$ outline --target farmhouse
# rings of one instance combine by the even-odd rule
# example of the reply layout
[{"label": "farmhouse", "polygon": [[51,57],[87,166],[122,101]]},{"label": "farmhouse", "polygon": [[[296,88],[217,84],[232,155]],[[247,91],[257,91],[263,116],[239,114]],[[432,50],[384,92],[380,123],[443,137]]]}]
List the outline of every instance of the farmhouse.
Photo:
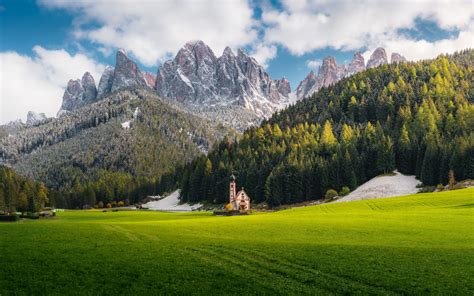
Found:
[{"label": "farmhouse", "polygon": [[243,186],[242,189],[237,194],[236,191],[236,178],[233,174],[231,177],[229,188],[229,203],[232,207],[232,209],[230,210],[237,211],[246,211],[250,210],[250,200],[249,196],[245,193]]}]

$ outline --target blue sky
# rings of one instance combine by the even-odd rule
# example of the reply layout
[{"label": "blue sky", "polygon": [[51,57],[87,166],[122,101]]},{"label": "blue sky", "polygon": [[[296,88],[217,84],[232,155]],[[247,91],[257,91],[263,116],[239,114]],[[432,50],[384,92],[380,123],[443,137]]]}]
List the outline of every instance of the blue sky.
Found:
[{"label": "blue sky", "polygon": [[[80,78],[87,69],[93,74],[97,83],[104,65],[113,65],[115,50],[123,47],[143,69],[154,73],[162,62],[172,57],[186,41],[200,39],[207,43],[219,57],[226,45],[235,49],[243,48],[265,66],[273,78],[287,77],[290,81],[292,89],[312,70],[317,71],[317,66],[326,55],[335,56],[338,64],[349,62],[356,51],[361,51],[367,59],[373,49],[379,46],[385,47],[388,53],[399,52],[410,60],[431,58],[441,53],[450,52],[472,46],[474,13],[470,1],[423,1],[415,3],[408,1],[361,1],[356,4],[350,1],[244,0],[151,1],[105,0],[98,1],[84,0],[65,1],[61,0],[0,0],[0,51],[2,66],[0,77],[2,81],[0,123],[4,123],[17,118],[24,118],[28,109],[43,112],[52,117],[59,108],[63,90],[68,80]],[[20,89],[23,76],[27,76],[33,87],[27,90]]]}]

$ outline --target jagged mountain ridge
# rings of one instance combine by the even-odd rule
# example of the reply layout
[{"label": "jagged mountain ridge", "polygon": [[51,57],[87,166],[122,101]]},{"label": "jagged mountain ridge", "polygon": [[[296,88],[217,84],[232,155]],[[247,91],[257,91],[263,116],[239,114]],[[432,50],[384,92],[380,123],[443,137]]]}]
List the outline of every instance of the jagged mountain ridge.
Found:
[{"label": "jagged mountain ridge", "polygon": [[[377,48],[372,54],[366,65],[364,58],[360,52],[355,53],[351,62],[347,65],[338,66],[334,57],[329,56],[324,58],[317,75],[312,71],[302,80],[296,89],[296,97],[298,101],[313,94],[323,87],[326,87],[334,84],[341,79],[371,68],[377,67],[388,63],[386,52],[384,48]],[[402,55],[396,53],[392,53],[391,58],[392,63],[407,61]]]},{"label": "jagged mountain ridge", "polygon": [[[228,46],[220,57],[216,57],[211,48],[201,41],[189,42],[179,51],[174,59],[165,62],[158,70],[157,76],[140,70],[136,63],[129,59],[124,50],[119,50],[116,55],[116,67],[106,66],[95,92],[89,91],[92,77],[89,73],[84,74],[83,80],[70,80],[64,94],[62,107],[58,115],[74,110],[88,103],[102,99],[108,94],[124,88],[145,86],[156,90],[159,95],[177,101],[190,110],[204,114],[211,119],[216,119],[227,125],[230,121],[237,124],[232,126],[241,129],[259,123],[263,118],[267,118],[276,111],[287,105],[291,91],[291,87],[287,79],[273,80],[263,67],[259,65],[257,61],[239,49],[236,56]],[[236,108],[235,113],[225,108]]]},{"label": "jagged mountain ridge", "polygon": [[69,80],[65,91],[63,97],[62,105],[58,115],[68,111],[73,111],[83,106],[97,101],[103,98],[110,93],[126,88],[135,87],[145,87],[154,88],[155,78],[153,74],[141,71],[137,65],[133,61],[129,59],[125,51],[121,49],[116,53],[116,61],[115,68],[107,65],[100,79],[98,87],[96,87],[95,80],[89,72],[85,73],[81,80]]},{"label": "jagged mountain ridge", "polygon": [[281,104],[287,99],[291,89],[289,83],[286,79],[274,80],[255,59],[247,55],[239,49],[236,56],[228,46],[220,57],[216,57],[211,48],[201,41],[194,41],[186,44],[177,54],[175,58],[164,63],[158,71],[156,82],[156,90],[161,96],[174,99],[184,104],[201,107],[206,106],[241,106],[252,111],[259,117],[264,118],[269,116],[278,109]]},{"label": "jagged mountain ridge", "polygon": [[[274,80],[256,60],[239,49],[236,55],[228,46],[218,58],[209,46],[202,41],[193,41],[187,43],[179,50],[174,59],[168,60],[159,68],[156,76],[150,73],[141,71],[135,62],[130,59],[124,50],[119,50],[116,55],[116,67],[107,66],[102,75],[97,88],[91,75],[86,72],[81,80],[70,80],[64,94],[62,107],[58,115],[98,100],[115,91],[130,87],[147,87],[155,90],[161,96],[176,101],[189,111],[202,115],[212,120],[218,120],[223,124],[241,130],[259,123],[263,119],[297,100],[309,96],[323,87],[331,85],[343,78],[373,67],[388,63],[384,48],[376,48],[366,65],[363,56],[357,52],[349,65],[337,65],[335,58],[331,56],[325,57],[317,75],[312,70],[292,94],[289,81],[285,78]],[[398,53],[392,53],[391,62],[402,62],[406,59]]]}]

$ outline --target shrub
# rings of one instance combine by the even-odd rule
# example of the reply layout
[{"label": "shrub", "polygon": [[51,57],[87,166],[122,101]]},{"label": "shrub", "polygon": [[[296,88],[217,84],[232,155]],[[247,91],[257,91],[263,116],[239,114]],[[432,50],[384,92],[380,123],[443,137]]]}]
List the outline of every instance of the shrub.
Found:
[{"label": "shrub", "polygon": [[101,201],[99,201],[98,205],[97,203],[98,208],[104,208],[104,203]]},{"label": "shrub", "polygon": [[345,186],[344,185],[339,193],[340,196],[344,196],[348,194],[350,191],[349,187]]},{"label": "shrub", "polygon": [[118,207],[123,207],[124,206],[124,202],[123,201],[119,201],[117,204]]},{"label": "shrub", "polygon": [[112,204],[111,203],[107,203],[106,207],[108,208],[112,208]]},{"label": "shrub", "polygon": [[35,213],[31,212],[28,212],[25,214],[20,215],[20,218],[33,219],[39,219],[39,213],[33,212]]},{"label": "shrub", "polygon": [[436,189],[440,191],[444,190],[444,187],[441,183],[437,185],[436,188]]},{"label": "shrub", "polygon": [[333,189],[329,189],[326,193],[325,198],[330,199],[332,199],[338,196],[338,195],[337,191]]},{"label": "shrub", "polygon": [[231,204],[232,203],[228,203],[228,205],[227,203],[225,207],[227,211],[231,211],[233,208]]},{"label": "shrub", "polygon": [[19,219],[18,215],[14,214],[15,215],[2,215],[4,214],[0,215],[0,222],[15,222],[19,220]]}]

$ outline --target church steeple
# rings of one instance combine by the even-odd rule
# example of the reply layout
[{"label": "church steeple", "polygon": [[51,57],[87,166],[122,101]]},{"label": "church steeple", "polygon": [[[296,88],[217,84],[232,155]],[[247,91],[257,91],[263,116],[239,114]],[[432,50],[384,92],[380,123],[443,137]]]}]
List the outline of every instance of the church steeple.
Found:
[{"label": "church steeple", "polygon": [[236,196],[236,184],[235,179],[236,181],[236,177],[232,174],[230,177],[229,192],[229,202],[232,203]]}]

